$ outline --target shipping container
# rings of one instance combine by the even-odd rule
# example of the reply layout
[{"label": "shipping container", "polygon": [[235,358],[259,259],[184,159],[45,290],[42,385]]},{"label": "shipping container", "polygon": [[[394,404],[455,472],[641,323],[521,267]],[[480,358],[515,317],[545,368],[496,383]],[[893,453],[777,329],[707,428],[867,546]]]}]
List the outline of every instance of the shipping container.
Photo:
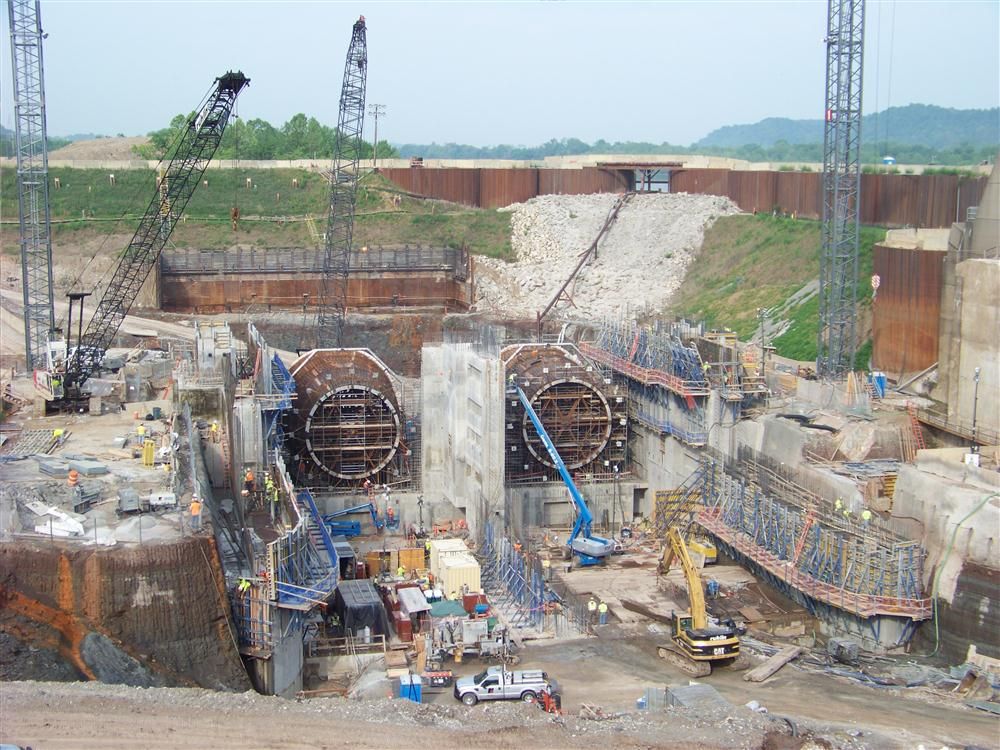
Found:
[{"label": "shipping container", "polygon": [[439,539],[431,541],[430,556],[430,570],[437,579],[441,576],[441,562],[442,558],[457,554],[469,554],[469,548],[462,539]]},{"label": "shipping container", "polygon": [[399,565],[405,568],[408,572],[425,568],[425,551],[423,547],[418,548],[403,548],[399,550]]},{"label": "shipping container", "polygon": [[471,593],[481,592],[481,573],[479,564],[470,554],[464,555],[448,555],[442,559],[439,578],[440,582],[439,586],[448,598],[461,596],[464,589]]}]

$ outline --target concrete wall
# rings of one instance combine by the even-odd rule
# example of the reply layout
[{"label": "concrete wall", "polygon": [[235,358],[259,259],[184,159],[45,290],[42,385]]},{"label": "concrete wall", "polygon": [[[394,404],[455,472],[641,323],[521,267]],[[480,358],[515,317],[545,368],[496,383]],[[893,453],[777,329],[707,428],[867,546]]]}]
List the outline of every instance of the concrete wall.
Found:
[{"label": "concrete wall", "polygon": [[[561,482],[508,487],[506,491],[507,526],[513,537],[524,538],[530,528],[572,528],[576,519],[575,507],[565,485]],[[633,501],[635,488],[645,488],[643,483],[621,481],[616,488],[615,482],[578,482],[577,487],[583,496],[594,519],[593,531],[598,534],[607,533],[616,536],[623,523],[630,524],[633,519]],[[650,510],[642,510],[641,515],[649,515]]]},{"label": "concrete wall", "polygon": [[980,202],[974,222],[970,249],[973,256],[977,257],[994,258],[1000,257],[1000,157],[994,163]]},{"label": "concrete wall", "polygon": [[[957,398],[949,401],[949,418],[971,426],[974,410],[977,424],[995,431],[1000,427],[1000,323],[1000,259],[969,259],[958,264],[956,270],[957,302],[960,306],[959,321],[959,348],[957,362],[951,362],[950,382]],[[978,391],[974,382],[974,370],[980,368]]]},{"label": "concrete wall", "polygon": [[422,351],[423,418],[422,423],[422,483],[426,502],[447,501],[465,512],[472,535],[480,533],[485,517],[503,511],[502,469],[503,465],[503,374],[498,358],[478,351],[470,344],[446,344],[424,347]]},{"label": "concrete wall", "polygon": [[[965,450],[920,450],[916,466],[902,464],[897,478],[892,514],[893,525],[905,534],[921,540],[927,552],[924,583],[929,595],[938,570],[939,635],[945,656],[961,659],[970,643],[975,643],[980,653],[1000,659],[1000,647],[995,634],[1000,631],[1000,532],[1000,499],[993,497],[976,510],[988,495],[1000,491],[1000,473],[963,464],[957,456]],[[924,629],[924,638],[933,638],[932,627]]]}]

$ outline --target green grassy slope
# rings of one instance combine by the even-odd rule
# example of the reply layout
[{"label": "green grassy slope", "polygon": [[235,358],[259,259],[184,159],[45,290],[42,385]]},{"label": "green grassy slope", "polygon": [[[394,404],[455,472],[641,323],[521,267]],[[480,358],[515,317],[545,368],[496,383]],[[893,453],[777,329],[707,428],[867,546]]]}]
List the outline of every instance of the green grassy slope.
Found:
[{"label": "green grassy slope", "polygon": [[[328,188],[322,175],[301,170],[268,169],[264,170],[208,171],[188,204],[183,222],[177,226],[170,240],[175,246],[222,250],[237,244],[261,248],[317,245],[326,223]],[[414,243],[457,246],[467,244],[472,252],[499,258],[510,258],[510,214],[400,196],[398,206],[392,200],[397,188],[379,175],[368,175],[360,185],[355,226],[356,245]],[[155,192],[155,173],[151,170],[115,171],[115,185],[111,185],[108,170],[51,169],[50,174],[50,197],[54,241],[81,241],[110,232],[118,221],[118,232],[131,233]],[[16,220],[18,214],[15,170],[4,169],[0,175],[0,215],[6,221]],[[240,206],[241,219],[238,232],[233,233],[229,219],[232,205]],[[4,232],[16,231],[16,224],[6,224]],[[16,253],[16,243],[3,243]],[[53,188],[57,177],[61,188]]]},{"label": "green grassy slope", "polygon": [[[704,319],[709,325],[729,327],[745,340],[753,335],[758,324],[757,308],[781,309],[781,317],[790,321],[790,328],[774,341],[778,354],[800,360],[815,360],[818,319],[818,299],[814,294],[790,305],[786,304],[792,294],[819,277],[820,222],[758,214],[721,217],[706,233],[702,248],[667,312],[695,319]],[[862,227],[858,285],[859,321],[869,321],[872,245],[884,238],[884,228]],[[858,325],[862,342],[870,337],[870,324]],[[866,357],[866,349],[862,346],[861,357]]]}]

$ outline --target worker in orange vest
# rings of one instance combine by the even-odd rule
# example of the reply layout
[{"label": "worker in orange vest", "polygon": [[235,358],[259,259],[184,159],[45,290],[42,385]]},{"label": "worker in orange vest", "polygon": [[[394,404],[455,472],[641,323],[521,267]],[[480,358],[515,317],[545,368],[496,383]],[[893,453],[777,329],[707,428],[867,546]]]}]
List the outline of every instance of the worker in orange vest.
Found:
[{"label": "worker in orange vest", "polygon": [[248,468],[245,473],[244,482],[244,489],[242,494],[245,496],[251,496],[255,491],[255,477],[251,468]]},{"label": "worker in orange vest", "polygon": [[193,496],[190,506],[191,521],[192,529],[195,531],[201,531],[201,520],[202,504],[197,496]]}]

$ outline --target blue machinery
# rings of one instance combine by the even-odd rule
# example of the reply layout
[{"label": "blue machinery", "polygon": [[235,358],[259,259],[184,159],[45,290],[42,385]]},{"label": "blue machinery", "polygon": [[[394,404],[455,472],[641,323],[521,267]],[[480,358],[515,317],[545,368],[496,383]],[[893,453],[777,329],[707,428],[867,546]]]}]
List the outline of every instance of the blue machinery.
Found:
[{"label": "blue machinery", "polygon": [[591,529],[593,517],[582,495],[577,488],[564,463],[526,395],[520,387],[514,386],[520,401],[567,488],[578,510],[578,515],[569,542],[569,547],[578,558],[581,565],[588,566],[602,563],[613,552],[614,545],[612,541],[593,535]]},{"label": "blue machinery", "polygon": [[341,517],[361,512],[369,512],[374,526],[377,532],[381,532],[385,525],[378,516],[377,509],[373,502],[362,504],[323,515],[323,522],[331,535],[343,535],[348,537],[359,536],[361,532],[361,525],[360,521],[339,520]]}]

